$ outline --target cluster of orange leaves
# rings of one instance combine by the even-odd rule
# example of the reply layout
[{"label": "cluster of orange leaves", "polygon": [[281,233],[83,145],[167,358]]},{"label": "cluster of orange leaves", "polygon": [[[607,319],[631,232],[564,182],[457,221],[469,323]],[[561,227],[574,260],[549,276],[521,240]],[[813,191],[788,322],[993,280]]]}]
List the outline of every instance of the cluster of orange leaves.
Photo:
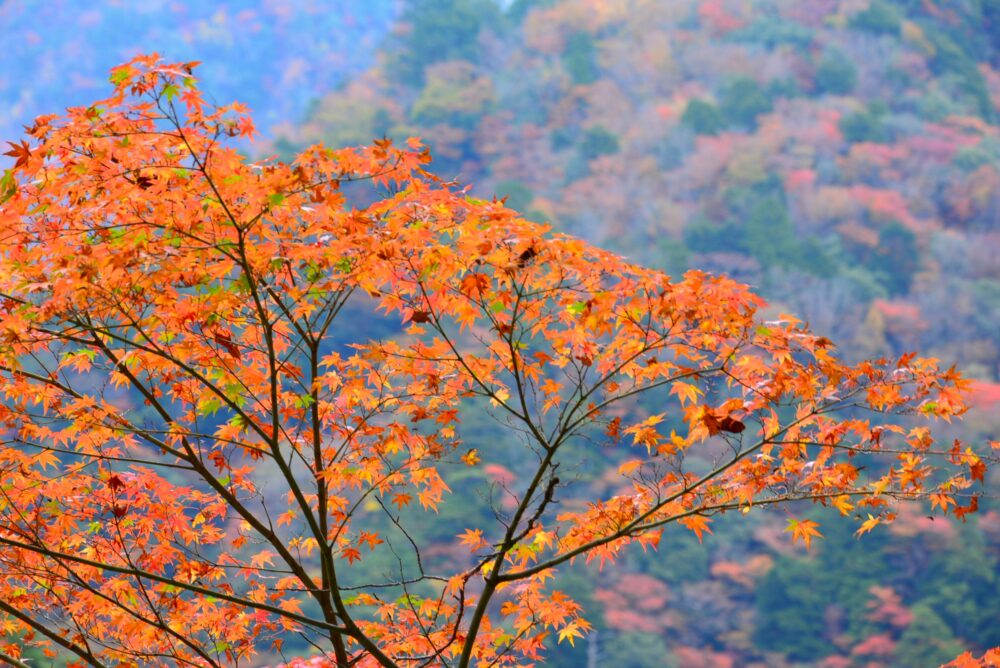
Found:
[{"label": "cluster of orange leaves", "polygon": [[[137,665],[151,660],[198,665],[230,664],[298,632],[329,652],[329,665],[521,665],[539,659],[547,637],[573,642],[589,629],[579,606],[550,584],[556,568],[578,558],[608,563],[630,542],[654,549],[664,527],[675,523],[703,537],[717,514],[802,501],[826,504],[862,519],[861,533],[890,518],[894,501],[930,495],[939,510],[961,516],[976,509],[969,489],[984,477],[984,461],[962,444],[937,449],[926,427],[886,421],[893,414],[949,419],[964,412],[961,377],[919,357],[844,365],[828,342],[791,317],[761,323],[759,298],[735,281],[692,271],[679,281],[523,219],[500,202],[478,200],[427,173],[428,154],[415,139],[400,149],[383,140],[359,149],[306,148],[293,163],[249,162],[223,140],[253,135],[253,125],[240,105],[209,109],[197,88],[192,64],[167,65],[145,56],[112,71],[113,96],[61,118],[41,116],[18,146],[0,193],[0,626],[15,641],[1,649],[15,660],[26,642],[71,655],[78,665]],[[508,492],[510,504],[492,526],[472,527],[459,539],[467,553],[464,569],[438,574],[422,564],[412,578],[358,583],[352,567],[388,545],[365,518],[371,507],[402,530],[410,504],[432,512],[449,501],[448,472],[489,461],[489,448],[461,452],[461,407],[477,399],[516,428],[509,443],[537,465]],[[603,438],[632,457],[620,468],[620,494],[573,503],[557,474],[568,444]],[[389,340],[332,345],[342,308],[373,308],[398,316],[407,329]],[[820,531],[811,519],[792,519],[788,530],[807,545]]]}]

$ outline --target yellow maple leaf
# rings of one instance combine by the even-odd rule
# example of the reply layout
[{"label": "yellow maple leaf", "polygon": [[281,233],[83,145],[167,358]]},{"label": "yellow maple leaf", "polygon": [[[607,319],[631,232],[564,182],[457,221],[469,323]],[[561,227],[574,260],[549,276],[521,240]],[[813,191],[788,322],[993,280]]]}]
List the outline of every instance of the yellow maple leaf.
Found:
[{"label": "yellow maple leaf", "polygon": [[881,522],[881,518],[868,514],[866,520],[862,524],[860,528],[855,532],[855,536],[861,537],[860,536],[871,531],[876,526]]},{"label": "yellow maple leaf", "polygon": [[840,495],[835,497],[832,502],[835,508],[837,508],[841,515],[847,515],[855,507],[850,502],[850,497],[846,495]]},{"label": "yellow maple leaf", "polygon": [[583,634],[577,622],[572,622],[565,626],[558,633],[558,642],[560,643],[564,640],[568,640],[571,646],[575,646],[574,642],[575,638],[582,638]]}]

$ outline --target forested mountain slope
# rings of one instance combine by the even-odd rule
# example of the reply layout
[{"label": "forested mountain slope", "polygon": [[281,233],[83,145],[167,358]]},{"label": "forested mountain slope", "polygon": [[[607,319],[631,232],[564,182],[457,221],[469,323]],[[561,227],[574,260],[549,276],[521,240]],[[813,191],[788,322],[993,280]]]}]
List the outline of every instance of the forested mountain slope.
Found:
[{"label": "forested mountain slope", "polygon": [[[967,437],[996,438],[1000,319],[1000,2],[908,0],[518,0],[501,8],[488,0],[412,0],[375,66],[317,103],[304,125],[283,127],[277,151],[319,140],[335,145],[368,142],[374,136],[421,136],[434,148],[436,173],[468,183],[480,197],[500,196],[532,217],[677,274],[691,268],[725,272],[756,286],[778,311],[800,313],[852,358],[920,349],[957,365],[977,380],[979,410],[962,425]],[[829,523],[826,539],[808,555],[781,539],[784,517],[721,524],[704,546],[688,536],[666,535],[658,553],[631,555],[622,569],[600,574],[569,571],[563,585],[589,609],[600,611],[597,633],[586,648],[560,646],[548,665],[685,666],[932,666],[962,651],[1000,644],[996,623],[1000,615],[1000,515],[993,509],[965,525],[932,518],[913,506],[890,529],[856,541],[849,526]],[[581,477],[601,489],[600,464],[594,463]]]},{"label": "forested mountain slope", "polygon": [[834,0],[518,1],[502,14],[490,0],[429,0],[411,3],[379,65],[320,101],[306,124],[285,138],[300,144],[320,138],[332,144],[364,142],[377,135],[420,135],[434,147],[437,171],[470,184],[481,194],[506,196],[511,205],[632,257],[679,272],[689,267],[724,271],[754,284],[773,301],[804,315],[856,355],[920,348],[954,361],[983,380],[996,380],[1000,345],[1000,138],[996,124],[1000,97],[1000,3],[993,0],[955,2]]}]

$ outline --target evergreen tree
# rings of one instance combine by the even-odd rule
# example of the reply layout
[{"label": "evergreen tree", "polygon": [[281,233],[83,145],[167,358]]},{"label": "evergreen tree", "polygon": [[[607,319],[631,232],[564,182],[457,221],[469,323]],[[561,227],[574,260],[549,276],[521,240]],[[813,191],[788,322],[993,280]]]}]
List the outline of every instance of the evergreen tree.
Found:
[{"label": "evergreen tree", "polygon": [[913,620],[898,642],[894,656],[894,666],[936,666],[949,662],[964,651],[962,644],[956,640],[948,626],[936,612],[928,604],[920,603],[912,607]]},{"label": "evergreen tree", "polygon": [[725,120],[716,106],[700,98],[694,98],[689,101],[681,118],[681,122],[692,129],[695,134],[702,135],[717,135],[725,126]]},{"label": "evergreen tree", "polygon": [[589,84],[597,80],[599,72],[597,66],[597,49],[592,36],[588,33],[583,31],[572,34],[567,41],[562,57],[563,63],[575,84]]},{"label": "evergreen tree", "polygon": [[831,51],[824,56],[817,69],[816,76],[816,87],[818,92],[836,95],[844,95],[850,93],[854,88],[857,82],[857,69],[851,61],[842,53],[838,51]]},{"label": "evergreen tree", "polygon": [[390,52],[390,62],[386,70],[394,82],[413,87],[422,86],[425,68],[432,63],[450,60],[465,60],[476,63],[479,59],[479,33],[484,27],[500,25],[501,16],[497,5],[490,0],[411,0],[400,20],[409,27],[407,32],[398,38],[398,42]]},{"label": "evergreen tree", "polygon": [[723,88],[720,99],[719,110],[729,123],[744,128],[756,128],[757,117],[770,111],[772,107],[772,100],[756,80],[748,77],[739,77],[732,80]]},{"label": "evergreen tree", "polygon": [[898,9],[884,0],[873,0],[868,8],[852,16],[849,23],[850,27],[879,34],[898,34],[901,25],[902,17]]}]

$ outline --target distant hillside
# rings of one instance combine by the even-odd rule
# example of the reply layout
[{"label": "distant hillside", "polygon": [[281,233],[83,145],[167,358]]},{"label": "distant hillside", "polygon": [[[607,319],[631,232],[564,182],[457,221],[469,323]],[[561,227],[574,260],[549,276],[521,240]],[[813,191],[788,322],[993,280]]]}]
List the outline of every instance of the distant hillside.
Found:
[{"label": "distant hillside", "polygon": [[0,57],[0,140],[14,139],[36,114],[57,112],[68,106],[87,103],[107,94],[107,70],[141,52],[159,51],[167,60],[204,60],[200,73],[221,104],[239,99],[250,106],[262,131],[281,121],[302,117],[310,100],[333,89],[345,76],[366,66],[395,13],[395,0],[246,2],[231,0],[211,2],[152,0],[125,2],[121,0],[71,1],[5,0],[0,3],[0,33],[4,45]]},{"label": "distant hillside", "polygon": [[[1000,384],[1000,0],[513,0],[410,0],[375,65],[317,103],[303,125],[283,128],[275,146],[281,152],[319,140],[335,145],[370,142],[373,137],[421,135],[435,150],[434,172],[472,184],[479,197],[500,196],[527,215],[677,274],[694,267],[726,273],[753,284],[780,310],[801,314],[840,345],[841,354],[853,358],[920,350],[955,364],[974,377],[982,411],[967,418],[960,432],[974,443],[1000,436],[1000,421],[989,409]],[[629,555],[618,568],[601,573],[567,568],[560,583],[592,613],[598,632],[582,647],[555,646],[546,667],[612,666],[619,668],[936,666],[963,651],[1000,645],[1000,515],[986,498],[982,517],[966,525],[928,517],[918,506],[906,506],[889,530],[857,541],[850,525],[818,512],[826,537],[810,555],[787,545],[779,516],[720,523],[704,546],[689,536],[667,532],[657,553]],[[617,452],[595,452],[579,484],[604,490],[599,468],[613,464]]]},{"label": "distant hillside", "polygon": [[285,132],[284,144],[366,142],[376,135],[420,135],[433,145],[437,172],[472,183],[479,194],[507,196],[510,205],[642,261],[680,272],[689,267],[723,271],[754,284],[775,303],[803,315],[856,356],[921,349],[951,360],[985,380],[996,380],[1000,358],[1000,130],[1000,0],[670,0],[516,0],[503,12],[491,0],[413,0],[376,66],[321,101],[301,128]]}]

